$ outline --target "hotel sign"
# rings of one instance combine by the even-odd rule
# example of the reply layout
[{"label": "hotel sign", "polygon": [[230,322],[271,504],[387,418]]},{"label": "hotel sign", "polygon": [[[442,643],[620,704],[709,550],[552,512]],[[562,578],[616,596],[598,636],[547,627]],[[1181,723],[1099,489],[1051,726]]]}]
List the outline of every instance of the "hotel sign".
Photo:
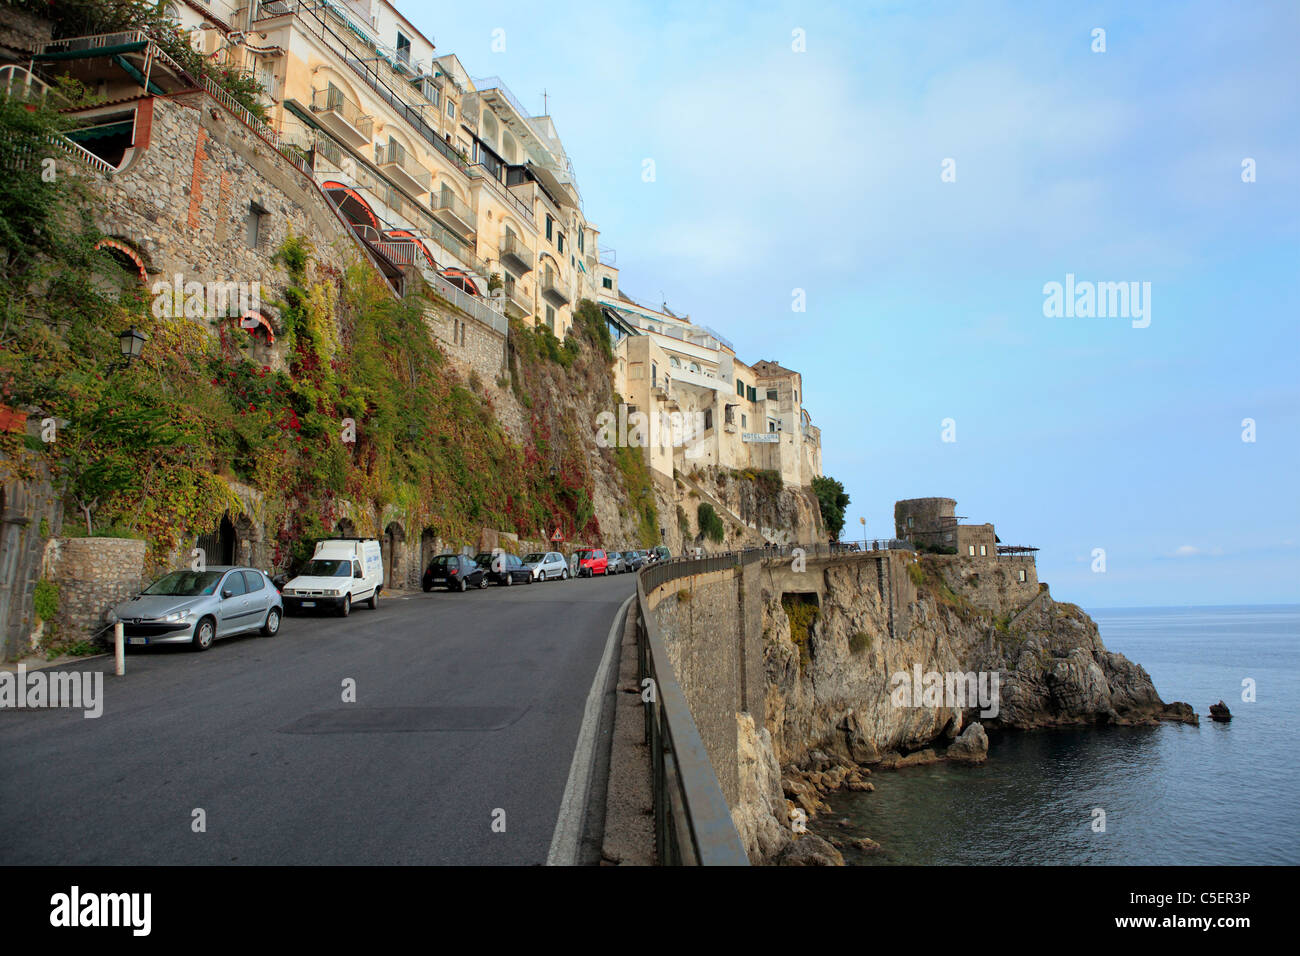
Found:
[{"label": "hotel sign", "polygon": [[769,432],[765,433],[742,433],[742,441],[746,443],[779,443],[780,439],[780,433],[776,432]]}]

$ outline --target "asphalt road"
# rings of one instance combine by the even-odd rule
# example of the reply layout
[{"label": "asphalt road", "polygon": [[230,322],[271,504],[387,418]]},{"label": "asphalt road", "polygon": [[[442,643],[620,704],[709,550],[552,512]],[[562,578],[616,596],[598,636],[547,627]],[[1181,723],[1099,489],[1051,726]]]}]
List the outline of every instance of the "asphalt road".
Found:
[{"label": "asphalt road", "polygon": [[[75,666],[105,671],[103,716],[87,720],[79,710],[0,710],[0,864],[541,864],[546,860],[588,696],[616,610],[635,587],[632,574],[612,578],[491,587],[482,591],[385,596],[376,611],[356,607],[349,618],[286,618],[279,636],[224,639],[204,653],[161,647],[128,652],[126,677],[113,677],[111,658]],[[344,680],[355,680],[356,703],[342,701]],[[206,833],[192,830],[195,809],[204,810]]]}]

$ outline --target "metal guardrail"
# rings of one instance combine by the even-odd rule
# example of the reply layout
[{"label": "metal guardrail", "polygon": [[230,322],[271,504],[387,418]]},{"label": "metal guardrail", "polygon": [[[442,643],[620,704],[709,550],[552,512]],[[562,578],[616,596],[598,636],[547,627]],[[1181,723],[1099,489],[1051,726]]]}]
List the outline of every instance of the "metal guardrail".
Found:
[{"label": "metal guardrail", "polygon": [[657,624],[647,605],[648,592],[674,578],[711,570],[735,569],[742,559],[736,553],[695,560],[677,559],[655,564],[637,573],[637,599],[634,605],[637,633],[639,677],[654,680],[655,694],[645,705],[645,732],[651,755],[657,859],[660,865],[718,865],[745,866],[749,864],[716,775],[682,689],[674,673]]}]

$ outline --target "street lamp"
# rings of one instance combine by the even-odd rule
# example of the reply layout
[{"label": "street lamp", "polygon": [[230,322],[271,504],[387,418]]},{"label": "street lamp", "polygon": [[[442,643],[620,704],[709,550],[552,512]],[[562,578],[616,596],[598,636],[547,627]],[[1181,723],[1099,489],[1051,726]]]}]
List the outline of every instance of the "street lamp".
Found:
[{"label": "street lamp", "polygon": [[120,367],[128,367],[133,359],[141,355],[147,336],[132,326],[118,335],[121,354],[125,360]]}]

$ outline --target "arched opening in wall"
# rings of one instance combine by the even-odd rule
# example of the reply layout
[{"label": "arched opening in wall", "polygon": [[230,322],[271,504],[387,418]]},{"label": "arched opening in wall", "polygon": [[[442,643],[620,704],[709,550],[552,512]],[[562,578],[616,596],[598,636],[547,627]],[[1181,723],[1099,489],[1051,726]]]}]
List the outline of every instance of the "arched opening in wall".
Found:
[{"label": "arched opening in wall", "polygon": [[327,181],[322,184],[321,188],[344,216],[354,226],[369,226],[377,231],[381,226],[369,203],[354,189],[342,183],[334,181]]},{"label": "arched opening in wall", "polygon": [[387,526],[381,539],[381,551],[383,560],[385,587],[399,587],[404,584],[402,571],[404,563],[404,530],[398,522],[392,522]]},{"label": "arched opening in wall", "polygon": [[203,553],[197,556],[183,555],[183,559],[200,559],[208,566],[230,565],[236,563],[237,537],[235,527],[228,513],[223,515],[218,525],[213,531],[198,535],[194,546]]},{"label": "arched opening in wall", "polygon": [[345,518],[341,518],[336,524],[334,531],[335,534],[341,537],[356,537],[356,528],[354,523],[351,519]]},{"label": "arched opening in wall", "polygon": [[144,304],[148,293],[148,275],[144,255],[120,238],[106,237],[99,240],[94,247],[100,254],[100,261],[95,267],[92,280],[95,287],[105,298],[129,308]]}]

